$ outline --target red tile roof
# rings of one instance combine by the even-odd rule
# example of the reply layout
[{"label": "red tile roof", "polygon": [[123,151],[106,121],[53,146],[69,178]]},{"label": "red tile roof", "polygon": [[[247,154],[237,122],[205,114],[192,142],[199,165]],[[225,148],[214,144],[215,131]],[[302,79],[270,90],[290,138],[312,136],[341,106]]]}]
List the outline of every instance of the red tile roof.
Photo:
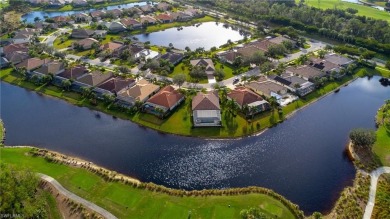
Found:
[{"label": "red tile roof", "polygon": [[235,101],[242,107],[245,105],[247,105],[253,103],[257,101],[262,101],[263,99],[261,96],[253,92],[248,89],[241,87],[237,87],[236,89],[227,94],[227,96]]},{"label": "red tile roof", "polygon": [[141,23],[134,19],[130,18],[123,18],[122,20],[121,18],[121,23],[125,25],[126,26],[136,25],[140,25]]},{"label": "red tile roof", "polygon": [[177,90],[176,90],[171,86],[167,86],[162,89],[156,94],[150,98],[147,102],[162,106],[166,108],[170,108],[172,107],[180,101],[185,96],[182,94]]},{"label": "red tile roof", "polygon": [[168,21],[172,20],[172,17],[170,15],[166,14],[160,14],[155,17],[155,18],[159,20],[165,20],[163,21],[168,20],[170,20]]},{"label": "red tile roof", "polygon": [[123,46],[123,44],[111,42],[109,42],[105,44],[100,47],[100,49],[105,50],[109,50],[113,51]]}]

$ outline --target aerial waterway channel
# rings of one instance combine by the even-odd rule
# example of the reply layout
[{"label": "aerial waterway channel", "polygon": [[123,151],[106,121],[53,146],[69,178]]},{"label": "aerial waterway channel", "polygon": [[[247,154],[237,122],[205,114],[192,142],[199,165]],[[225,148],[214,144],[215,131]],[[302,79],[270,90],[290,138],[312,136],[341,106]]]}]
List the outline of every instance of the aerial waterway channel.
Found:
[{"label": "aerial waterway channel", "polygon": [[64,101],[41,95],[1,81],[1,117],[4,121],[7,132],[6,145],[31,145],[56,151],[88,160],[100,165],[131,176],[146,182],[152,182],[174,188],[189,189],[219,188],[257,186],[270,188],[283,195],[298,205],[307,213],[318,211],[326,212],[330,210],[344,187],[351,184],[355,174],[355,169],[344,153],[349,131],[355,127],[375,128],[374,117],[376,112],[386,99],[390,99],[390,88],[381,86],[378,76],[370,79],[361,78],[338,91],[299,111],[285,122],[259,135],[236,140],[210,140],[162,134],[125,120],[117,119],[103,113],[72,105]]}]

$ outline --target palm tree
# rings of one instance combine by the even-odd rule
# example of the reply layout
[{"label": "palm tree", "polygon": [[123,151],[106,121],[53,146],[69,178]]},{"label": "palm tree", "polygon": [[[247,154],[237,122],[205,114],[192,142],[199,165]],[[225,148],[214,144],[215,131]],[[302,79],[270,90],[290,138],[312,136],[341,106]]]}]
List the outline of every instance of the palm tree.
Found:
[{"label": "palm tree", "polygon": [[82,94],[83,96],[87,98],[89,97],[92,92],[92,89],[94,88],[90,87],[83,87],[81,88]]},{"label": "palm tree", "polygon": [[107,93],[104,93],[103,96],[103,101],[108,105],[114,102],[115,100],[115,96],[111,94]]},{"label": "palm tree", "polygon": [[272,111],[274,111],[279,105],[279,103],[278,103],[276,98],[273,96],[269,98],[268,101],[271,107]]},{"label": "palm tree", "polygon": [[61,83],[61,85],[65,90],[69,91],[69,89],[72,83],[71,82],[68,78],[67,80],[63,80]]}]

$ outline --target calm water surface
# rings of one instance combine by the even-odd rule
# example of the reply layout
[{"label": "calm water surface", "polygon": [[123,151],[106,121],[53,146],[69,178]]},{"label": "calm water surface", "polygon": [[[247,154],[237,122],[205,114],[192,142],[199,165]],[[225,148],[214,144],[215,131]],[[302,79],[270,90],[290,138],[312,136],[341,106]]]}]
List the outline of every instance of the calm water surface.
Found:
[{"label": "calm water surface", "polygon": [[188,46],[192,51],[199,47],[203,47],[206,51],[207,50],[214,46],[218,47],[224,44],[226,44],[229,39],[234,42],[243,39],[244,37],[243,33],[234,27],[226,26],[222,23],[212,22],[206,22],[199,25],[183,27],[183,29],[179,30],[176,28],[170,28],[163,31],[155,32],[148,34],[143,34],[135,35],[139,40],[143,42],[150,41],[152,45],[164,46],[168,46],[171,42],[175,48],[184,50]]},{"label": "calm water surface", "polygon": [[[62,12],[58,11],[59,12],[52,11],[48,12],[44,11],[33,11],[22,16],[22,20],[26,19],[27,24],[28,23],[33,23],[35,18],[35,17],[39,17],[41,20],[45,20],[45,17],[52,18],[50,17],[63,16],[67,16],[78,13],[88,13],[97,10],[102,10],[100,9],[88,9],[90,10],[85,10],[65,11]],[[141,6],[146,5],[146,2],[137,2],[135,3],[131,3],[119,5],[110,6],[104,7],[105,10],[120,9],[129,8],[133,7],[137,5]]]},{"label": "calm water surface", "polygon": [[301,207],[307,213],[318,211],[329,211],[343,187],[351,184],[355,174],[354,167],[343,153],[350,129],[358,127],[374,128],[374,116],[377,110],[390,96],[390,88],[381,87],[378,76],[370,79],[359,79],[348,86],[341,89],[339,93],[329,95],[318,102],[300,111],[290,119],[258,136],[250,137],[238,140],[208,140],[161,134],[155,131],[141,127],[128,121],[117,119],[105,114],[71,105],[61,100],[43,96],[33,92],[1,82],[1,115],[7,130],[6,145],[35,145],[79,157],[147,182],[152,182],[175,188],[192,189],[258,186],[270,188],[283,195]]}]

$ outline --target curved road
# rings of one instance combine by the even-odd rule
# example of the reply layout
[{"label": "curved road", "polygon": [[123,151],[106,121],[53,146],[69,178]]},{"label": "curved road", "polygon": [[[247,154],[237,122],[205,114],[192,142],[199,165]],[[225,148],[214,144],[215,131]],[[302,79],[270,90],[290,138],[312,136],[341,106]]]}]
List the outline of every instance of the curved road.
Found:
[{"label": "curved road", "polygon": [[113,214],[91,202],[84,199],[67,190],[57,181],[53,178],[47,175],[38,172],[38,176],[43,180],[49,183],[54,187],[63,195],[79,203],[92,210],[101,215],[105,218],[110,219],[118,219]]},{"label": "curved road", "polygon": [[380,167],[370,173],[371,178],[371,182],[370,189],[369,198],[364,214],[363,219],[370,219],[371,217],[375,202],[376,191],[377,189],[377,184],[379,176],[384,173],[390,173],[390,167]]}]

